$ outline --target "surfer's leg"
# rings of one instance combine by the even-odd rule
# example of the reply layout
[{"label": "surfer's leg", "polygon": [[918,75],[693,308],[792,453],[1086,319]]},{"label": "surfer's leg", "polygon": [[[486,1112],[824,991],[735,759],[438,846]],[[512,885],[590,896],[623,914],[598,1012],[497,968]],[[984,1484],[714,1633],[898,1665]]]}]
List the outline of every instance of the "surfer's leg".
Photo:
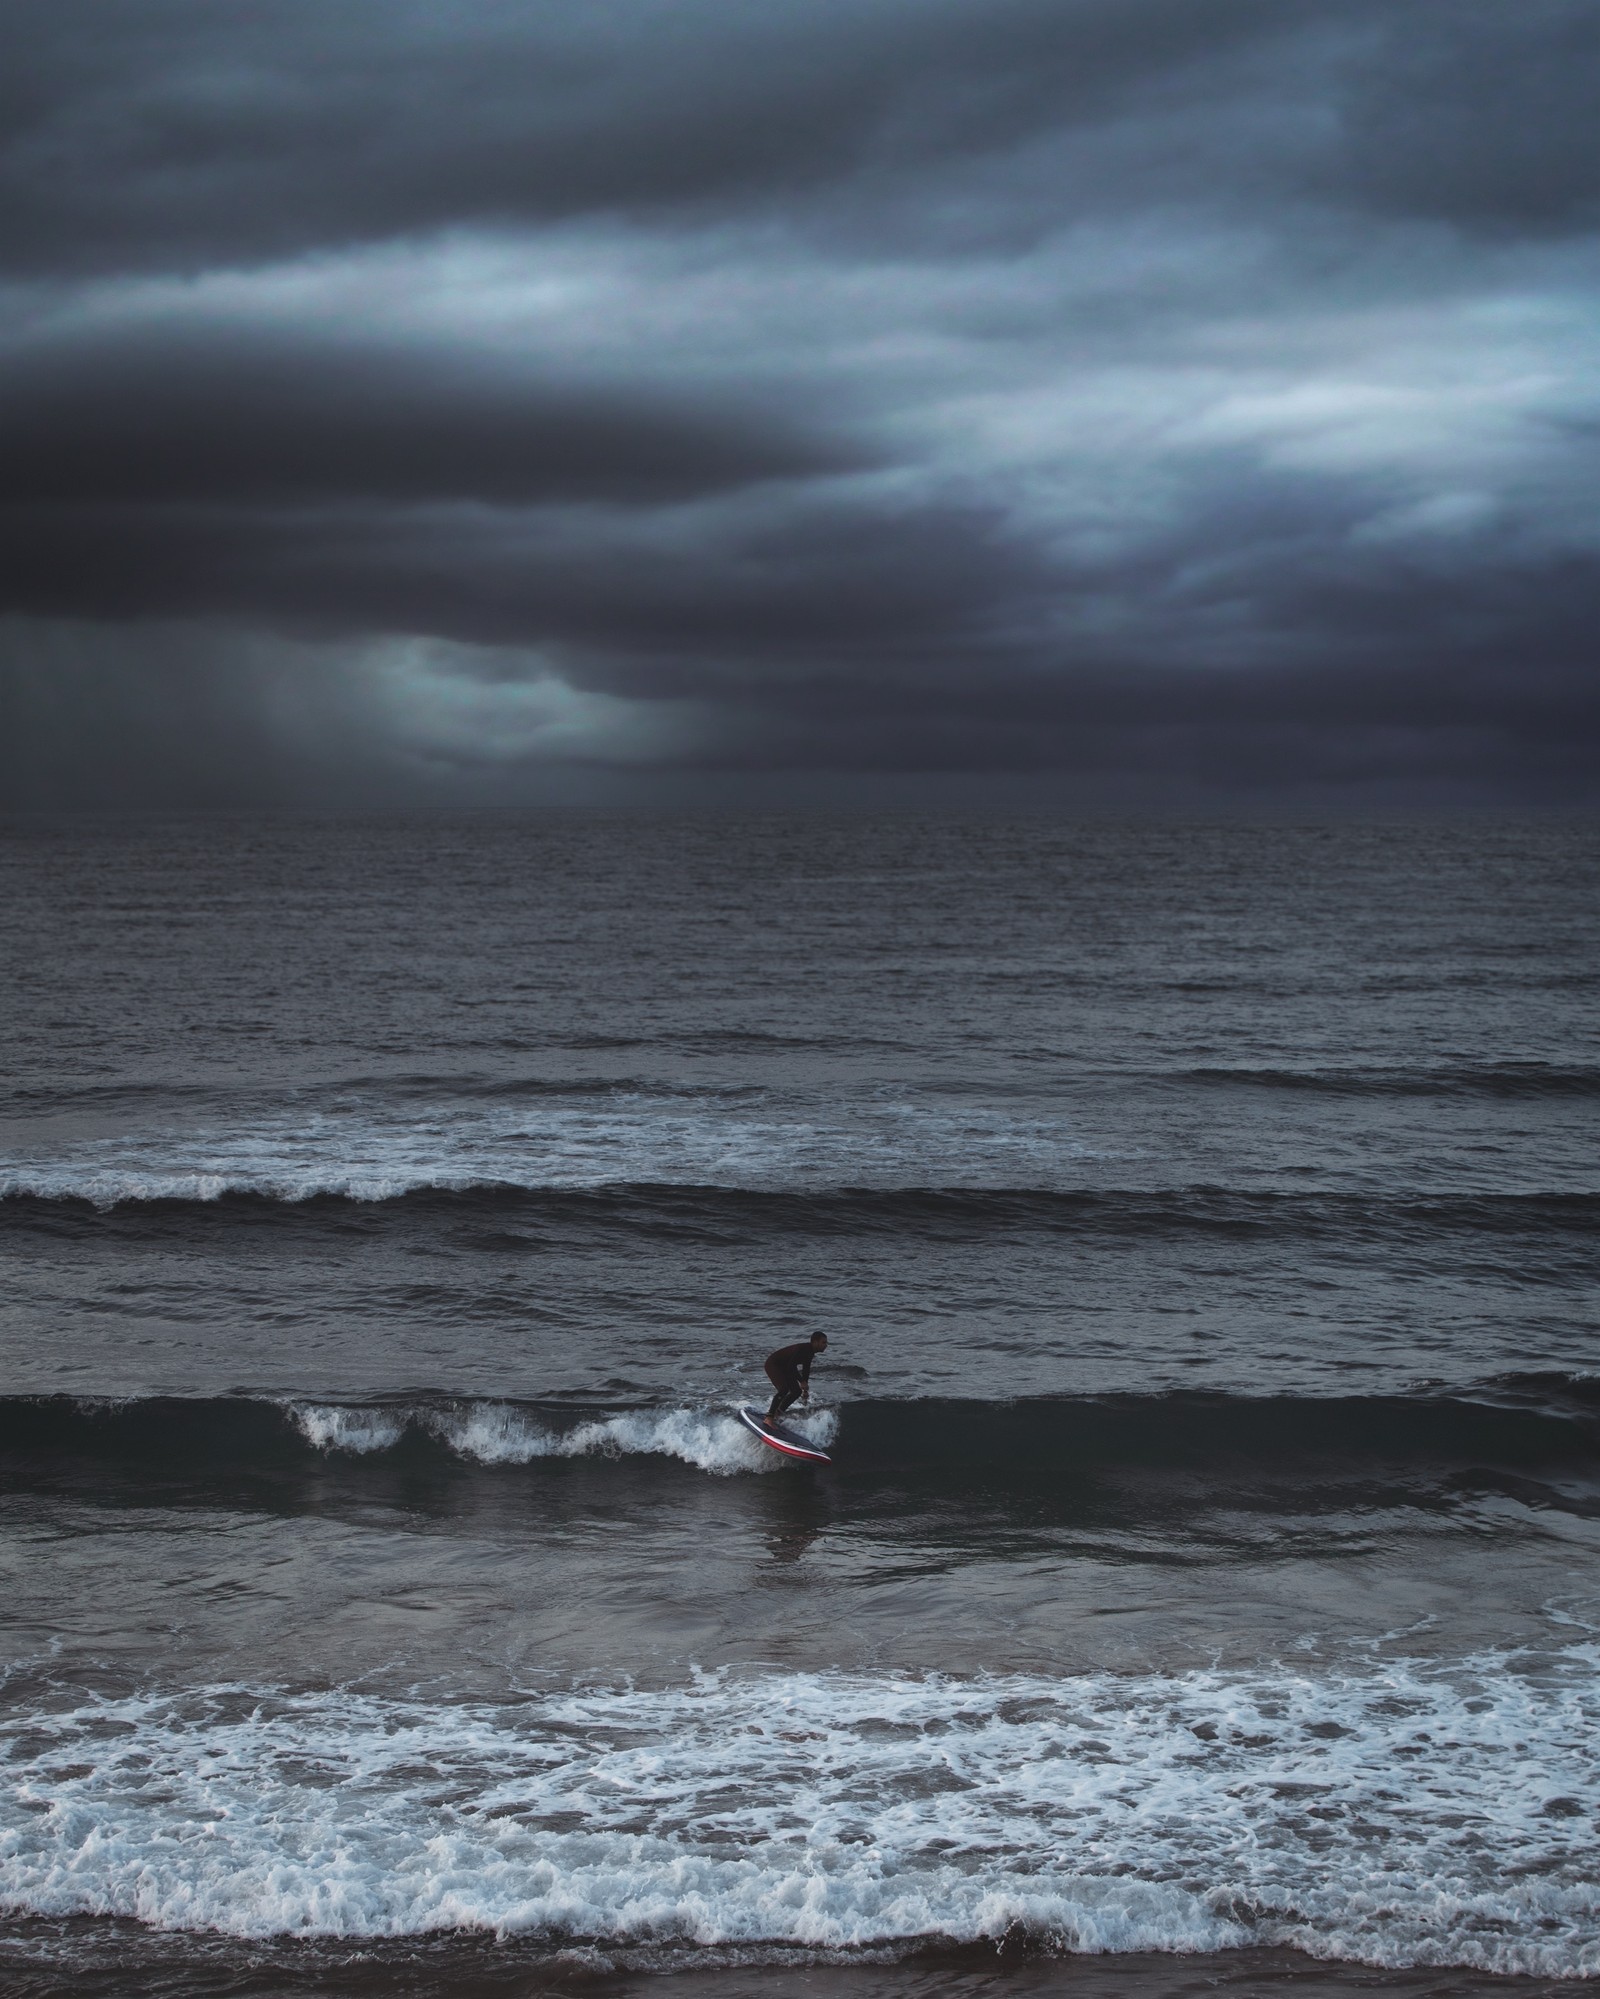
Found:
[{"label": "surfer's leg", "polygon": [[797,1380],[791,1380],[778,1388],[769,1407],[765,1420],[769,1424],[775,1421],[800,1397],[801,1389]]}]

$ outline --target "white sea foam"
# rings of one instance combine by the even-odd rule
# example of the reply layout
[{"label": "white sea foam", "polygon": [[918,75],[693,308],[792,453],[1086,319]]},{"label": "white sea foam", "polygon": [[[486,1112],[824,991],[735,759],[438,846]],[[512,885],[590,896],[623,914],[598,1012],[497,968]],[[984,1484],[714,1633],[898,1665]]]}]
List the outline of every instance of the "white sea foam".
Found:
[{"label": "white sea foam", "polygon": [[462,1926],[609,1942],[835,1949],[998,1937],[1019,1926],[1062,1949],[1193,1951],[1269,1942],[1377,1965],[1448,1965],[1568,1978],[1600,1972],[1600,1899],[1591,1844],[1600,1791],[1600,1656],[1583,1647],[1526,1673],[1510,1658],[1327,1671],[946,1680],[844,1675],[705,1676],[677,1689],[555,1693],[498,1705],[407,1703],[344,1690],[296,1694],[235,1687],[91,1703],[14,1722],[0,1808],[0,1906],[12,1913],[124,1915],[169,1928],[378,1937]]},{"label": "white sea foam", "polygon": [[19,1154],[0,1161],[0,1195],[84,1199],[102,1207],[151,1200],[215,1201],[234,1192],[295,1202],[325,1195],[375,1202],[420,1189],[454,1191],[489,1185],[581,1190],[636,1183],[758,1189],[1011,1183],[1042,1184],[1093,1154],[1057,1120],[1020,1117],[1001,1107],[979,1105],[961,1110],[877,1099],[769,1107],[765,1116],[745,1101],[693,1103],[639,1093],[597,1097],[591,1090],[572,1100],[521,1097],[498,1102],[473,1095],[431,1103],[354,1100],[321,1110],[257,1109],[213,1128],[187,1125],[77,1142],[53,1154]]},{"label": "white sea foam", "polygon": [[321,1450],[367,1454],[391,1448],[403,1436],[410,1420],[408,1411],[379,1410],[341,1405],[291,1404],[288,1411],[308,1441]]},{"label": "white sea foam", "polygon": [[[545,1458],[603,1456],[666,1455],[721,1475],[776,1469],[780,1462],[731,1413],[689,1409],[629,1412],[589,1419],[563,1430],[544,1424],[515,1405],[488,1402],[375,1410],[357,1406],[293,1402],[285,1409],[307,1440],[319,1449],[364,1454],[391,1448],[413,1424],[463,1457],[485,1464],[522,1464]],[[823,1448],[836,1435],[837,1419],[831,1410],[807,1412],[794,1427]]]}]

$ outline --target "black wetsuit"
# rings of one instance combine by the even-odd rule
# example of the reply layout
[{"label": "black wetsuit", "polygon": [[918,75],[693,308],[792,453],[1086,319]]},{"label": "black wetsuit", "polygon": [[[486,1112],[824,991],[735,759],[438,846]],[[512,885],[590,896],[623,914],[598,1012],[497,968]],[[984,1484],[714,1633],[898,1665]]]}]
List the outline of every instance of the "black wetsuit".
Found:
[{"label": "black wetsuit", "polygon": [[809,1340],[779,1349],[768,1357],[765,1363],[765,1370],[776,1391],[767,1413],[767,1421],[775,1421],[799,1398],[808,1386],[811,1367],[816,1352]]}]

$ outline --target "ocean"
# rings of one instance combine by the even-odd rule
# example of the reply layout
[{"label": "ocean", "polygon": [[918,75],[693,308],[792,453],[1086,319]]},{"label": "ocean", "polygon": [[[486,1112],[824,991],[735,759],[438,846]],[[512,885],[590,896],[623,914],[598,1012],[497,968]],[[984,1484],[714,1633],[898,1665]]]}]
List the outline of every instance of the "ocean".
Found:
[{"label": "ocean", "polygon": [[[1249,826],[555,814],[9,822],[0,841],[8,999],[0,1119],[0,1674],[0,1991],[9,1995],[530,1993],[923,1995],[1542,1991],[1600,1975],[1599,828],[1570,822]],[[825,1331],[803,1428],[834,1455],[826,1469],[782,1461],[737,1425],[770,1349]]]}]

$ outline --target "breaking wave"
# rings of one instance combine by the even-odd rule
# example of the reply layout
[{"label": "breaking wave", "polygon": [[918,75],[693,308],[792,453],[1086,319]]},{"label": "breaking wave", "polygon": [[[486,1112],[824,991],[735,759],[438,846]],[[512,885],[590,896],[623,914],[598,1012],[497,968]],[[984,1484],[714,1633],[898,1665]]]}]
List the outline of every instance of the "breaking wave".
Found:
[{"label": "breaking wave", "polygon": [[[392,1448],[411,1429],[432,1438],[459,1456],[482,1465],[524,1465],[540,1459],[593,1457],[658,1456],[677,1458],[701,1470],[723,1475],[774,1469],[780,1461],[733,1416],[723,1412],[686,1409],[630,1412],[591,1418],[564,1428],[552,1428],[515,1404],[488,1402],[389,1410],[297,1401],[284,1406],[302,1435],[319,1450],[367,1454]],[[837,1419],[831,1411],[816,1411],[792,1425],[823,1448],[837,1434]]]},{"label": "breaking wave", "polygon": [[[585,1413],[496,1400],[446,1397],[361,1403],[292,1398],[110,1398],[0,1396],[0,1449],[11,1455],[13,1476],[21,1460],[111,1460],[148,1467],[170,1483],[189,1470],[208,1476],[224,1465],[242,1472],[273,1469],[298,1450],[357,1460],[373,1458],[407,1444],[438,1448],[479,1467],[511,1467],[559,1459],[665,1457],[720,1475],[773,1470],[784,1461],[763,1447],[727,1409],[684,1408]],[[824,1448],[838,1435],[838,1417],[831,1408],[791,1413],[790,1424]]]},{"label": "breaking wave", "polygon": [[588,1190],[640,1184],[758,1189],[1022,1181],[1046,1184],[1095,1153],[1058,1118],[1020,1115],[996,1105],[934,1106],[874,1098],[843,1104],[748,1100],[748,1092],[721,1092],[711,1101],[681,1092],[575,1085],[558,1092],[524,1088],[486,1098],[468,1093],[433,1103],[352,1101],[319,1109],[270,1109],[222,1122],[77,1142],[47,1156],[22,1154],[0,1163],[0,1197],[86,1202],[100,1208],[161,1202],[211,1203],[240,1194],[296,1204],[324,1197],[379,1203],[424,1190],[455,1192],[479,1188]]},{"label": "breaking wave", "polygon": [[[1580,1374],[1507,1375],[1464,1388],[1369,1396],[1245,1395],[1198,1391],[1003,1400],[865,1400],[801,1411],[795,1426],[826,1449],[847,1429],[855,1443],[834,1468],[854,1493],[919,1502],[1081,1508],[1092,1488],[1103,1495],[1133,1482],[1149,1496],[1165,1480],[1170,1505],[1189,1509],[1258,1492],[1282,1507],[1449,1506],[1487,1492],[1587,1517],[1600,1513],[1600,1380]],[[212,1493],[220,1475],[297,1479],[319,1457],[348,1471],[421,1452],[490,1471],[570,1460],[672,1460],[720,1476],[776,1469],[781,1462],[754,1439],[727,1406],[614,1408],[416,1393],[366,1402],[316,1396],[104,1399],[63,1396],[0,1396],[0,1460],[5,1484],[96,1485],[113,1466],[119,1475]]]},{"label": "breaking wave", "polygon": [[624,1235],[919,1236],[949,1242],[991,1238],[995,1230],[1135,1242],[1162,1237],[1365,1245],[1392,1242],[1436,1255],[1447,1238],[1523,1239],[1535,1245],[1517,1264],[1531,1282],[1548,1266],[1550,1242],[1572,1241],[1586,1250],[1600,1235],[1600,1191],[1307,1193],[1197,1185],[1170,1189],[947,1185],[764,1188],[685,1183],[616,1182],[592,1188],[475,1180],[363,1181],[343,1174],[275,1188],[229,1181],[0,1174],[0,1192],[15,1224],[56,1232],[128,1227],[142,1234],[253,1224],[314,1229],[362,1209],[365,1226],[410,1225],[430,1216],[445,1224],[540,1231],[554,1238]]}]

